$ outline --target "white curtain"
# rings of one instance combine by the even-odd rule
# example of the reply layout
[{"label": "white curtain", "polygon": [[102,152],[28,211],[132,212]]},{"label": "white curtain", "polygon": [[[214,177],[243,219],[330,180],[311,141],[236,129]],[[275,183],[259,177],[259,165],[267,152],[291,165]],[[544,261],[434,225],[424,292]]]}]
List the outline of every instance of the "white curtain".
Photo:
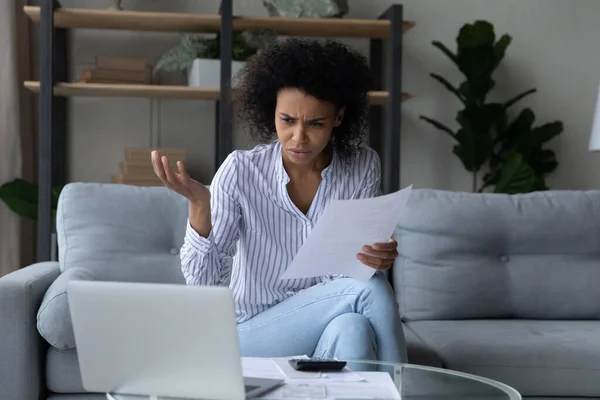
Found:
[{"label": "white curtain", "polygon": [[[19,52],[17,48],[18,44],[17,9],[21,2],[13,0],[0,0],[0,52],[1,56],[0,61],[0,184],[4,183],[21,176],[22,156],[21,147],[19,81]],[[20,228],[21,222],[20,217],[11,212],[4,203],[0,202],[0,276],[20,268],[20,241],[21,233]]]}]

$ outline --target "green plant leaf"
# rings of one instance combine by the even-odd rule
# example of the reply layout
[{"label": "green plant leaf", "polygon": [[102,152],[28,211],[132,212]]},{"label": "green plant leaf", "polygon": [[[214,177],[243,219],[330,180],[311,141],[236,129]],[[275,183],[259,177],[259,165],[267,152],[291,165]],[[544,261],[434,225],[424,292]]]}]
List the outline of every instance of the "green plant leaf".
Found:
[{"label": "green plant leaf", "polygon": [[457,132],[456,137],[458,144],[453,151],[461,160],[466,169],[471,172],[479,171],[482,166],[487,160],[493,148],[492,134],[491,130],[496,117],[494,108],[488,107],[480,107],[476,105],[469,105],[458,113],[456,120],[462,128]]},{"label": "green plant leaf", "polygon": [[495,44],[495,34],[493,25],[487,21],[479,20],[472,24],[465,24],[460,30],[457,40],[457,64],[460,70],[466,78],[467,82],[463,84],[459,90],[464,94],[469,104],[483,105],[488,94],[495,85],[492,75],[498,65],[497,58],[497,52],[501,50],[505,44],[505,38],[500,44]]},{"label": "green plant leaf", "polygon": [[558,163],[556,159],[556,155],[554,151],[550,149],[543,149],[540,147],[529,153],[526,160],[534,170],[538,176],[542,177],[547,175],[552,172],[558,167]]},{"label": "green plant leaf", "polygon": [[537,91],[535,88],[526,91],[516,96],[510,100],[504,103],[504,107],[508,109],[509,108],[527,96],[536,92]]},{"label": "green plant leaf", "polygon": [[444,54],[452,61],[458,66],[458,63],[457,56],[442,43],[438,41],[434,41],[433,40],[432,45],[442,51],[443,55]]},{"label": "green plant leaf", "polygon": [[531,133],[537,142],[542,143],[548,142],[553,138],[559,135],[563,130],[563,126],[562,122],[556,122],[548,123],[538,127],[534,128]]},{"label": "green plant leaf", "polygon": [[190,69],[195,58],[198,58],[196,52],[188,51],[183,47],[179,46],[171,49],[159,57],[155,64],[154,69],[155,75],[159,70],[170,71],[186,71]]},{"label": "green plant leaf", "polygon": [[493,46],[495,41],[495,36],[494,27],[490,22],[483,20],[478,20],[471,24],[465,24],[460,30],[457,39],[458,48],[478,47],[483,46]]},{"label": "green plant leaf", "polygon": [[518,115],[507,127],[505,131],[500,133],[499,140],[503,149],[504,156],[507,156],[507,153],[513,149],[521,152],[524,148],[533,124],[535,120],[535,115],[531,109],[525,107]]},{"label": "green plant leaf", "polygon": [[[154,68],[155,75],[159,70],[184,72],[191,68],[193,61],[198,58],[209,59],[220,59],[220,34],[213,35],[201,34],[182,34],[180,43],[159,57]],[[263,30],[249,32],[249,31],[234,32],[232,39],[232,59],[236,61],[244,61],[260,50],[264,50],[271,45],[276,42],[276,36],[273,31]]]},{"label": "green plant leaf", "polygon": [[451,92],[456,95],[461,102],[466,105],[467,104],[465,99],[462,93],[444,78],[437,74],[433,73],[429,75],[439,82],[444,86]]},{"label": "green plant leaf", "polygon": [[[31,183],[19,178],[17,178],[0,186],[0,198],[7,206],[13,212],[22,217],[30,220],[37,221],[38,217],[38,195],[39,191],[37,183]],[[51,206],[51,211],[55,216],[58,203],[59,197],[63,187],[56,187],[52,189]]]},{"label": "green plant leaf", "polygon": [[60,196],[61,193],[64,187],[65,186],[60,186],[52,188],[52,208],[55,212],[57,208]]},{"label": "green plant leaf", "polygon": [[427,122],[432,125],[436,128],[448,134],[454,139],[456,139],[456,134],[449,128],[443,124],[439,122],[428,117],[422,116],[419,118]]},{"label": "green plant leaf", "polygon": [[506,51],[512,40],[511,36],[507,34],[504,34],[498,41],[495,45],[494,47],[495,55],[495,65],[494,69],[499,65],[504,58],[506,53]]},{"label": "green plant leaf", "polygon": [[467,104],[476,105],[483,105],[488,93],[492,90],[496,83],[490,78],[482,78],[470,81],[466,81],[461,84],[459,90],[464,96]]},{"label": "green plant leaf", "polygon": [[38,202],[38,190],[37,185],[28,182],[22,179],[16,179],[0,186],[0,198],[7,206],[11,210],[20,216],[30,220],[36,221],[38,214],[37,206]]},{"label": "green plant leaf", "polygon": [[495,55],[493,46],[479,46],[481,47],[467,48],[460,48],[458,56],[458,64],[460,70],[471,84],[472,85],[479,86],[481,85],[476,85],[476,80],[483,79],[492,80],[491,76],[495,69]]},{"label": "green plant leaf", "polygon": [[520,153],[515,153],[510,156],[502,168],[500,178],[494,189],[494,193],[504,193],[508,194],[527,193],[535,190],[538,180],[533,169],[526,163]]}]

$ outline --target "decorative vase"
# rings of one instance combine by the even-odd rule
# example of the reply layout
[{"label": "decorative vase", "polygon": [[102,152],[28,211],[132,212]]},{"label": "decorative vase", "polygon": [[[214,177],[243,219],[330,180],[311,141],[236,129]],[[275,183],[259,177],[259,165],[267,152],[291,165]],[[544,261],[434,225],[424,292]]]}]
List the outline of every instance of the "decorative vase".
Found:
[{"label": "decorative vase", "polygon": [[[222,62],[218,59],[204,59],[198,58],[193,61],[192,67],[188,70],[188,86],[193,87],[205,87],[220,88],[220,64]],[[232,87],[236,87],[235,77],[245,64],[245,62],[237,61],[232,61],[232,66],[231,70],[232,74]]]},{"label": "decorative vase", "polygon": [[121,1],[123,0],[111,0],[111,4],[109,8],[109,10],[119,11],[123,10],[121,6]]}]

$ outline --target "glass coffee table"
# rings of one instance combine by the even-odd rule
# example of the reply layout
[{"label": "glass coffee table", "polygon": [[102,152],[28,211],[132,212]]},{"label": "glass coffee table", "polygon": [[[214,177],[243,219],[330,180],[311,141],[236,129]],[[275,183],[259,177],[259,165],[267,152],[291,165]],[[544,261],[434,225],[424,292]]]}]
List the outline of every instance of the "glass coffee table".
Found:
[{"label": "glass coffee table", "polygon": [[[258,397],[262,399],[280,399],[285,400],[304,399],[337,400],[360,399],[443,400],[521,400],[521,395],[513,388],[497,381],[469,374],[444,369],[407,364],[396,364],[366,361],[347,361],[352,371],[346,376],[324,373],[319,381],[300,379],[287,379],[284,385]],[[107,394],[107,400],[184,400],[165,397],[142,396]],[[319,390],[310,389],[311,385],[318,386]]]}]

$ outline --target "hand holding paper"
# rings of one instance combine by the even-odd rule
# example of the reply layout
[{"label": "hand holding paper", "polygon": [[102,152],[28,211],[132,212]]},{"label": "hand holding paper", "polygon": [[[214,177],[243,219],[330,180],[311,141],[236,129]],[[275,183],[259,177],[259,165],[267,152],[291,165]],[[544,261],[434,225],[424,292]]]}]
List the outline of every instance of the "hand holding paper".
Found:
[{"label": "hand holding paper", "polygon": [[[391,266],[396,256],[396,243],[389,241],[401,218],[412,189],[412,185],[399,191],[374,198],[351,200],[333,200],[321,216],[318,222],[281,278],[286,279],[302,278],[329,275],[346,275],[365,281],[369,280],[377,269],[386,269]],[[383,244],[384,248],[363,248],[366,246],[373,247],[368,244]],[[361,253],[365,254],[362,262],[357,256]]]},{"label": "hand holding paper", "polygon": [[394,262],[398,254],[397,247],[397,242],[392,238],[385,243],[376,243],[372,245],[367,245],[363,246],[362,251],[363,252],[356,256],[365,265],[375,269],[384,271],[390,269]]}]

